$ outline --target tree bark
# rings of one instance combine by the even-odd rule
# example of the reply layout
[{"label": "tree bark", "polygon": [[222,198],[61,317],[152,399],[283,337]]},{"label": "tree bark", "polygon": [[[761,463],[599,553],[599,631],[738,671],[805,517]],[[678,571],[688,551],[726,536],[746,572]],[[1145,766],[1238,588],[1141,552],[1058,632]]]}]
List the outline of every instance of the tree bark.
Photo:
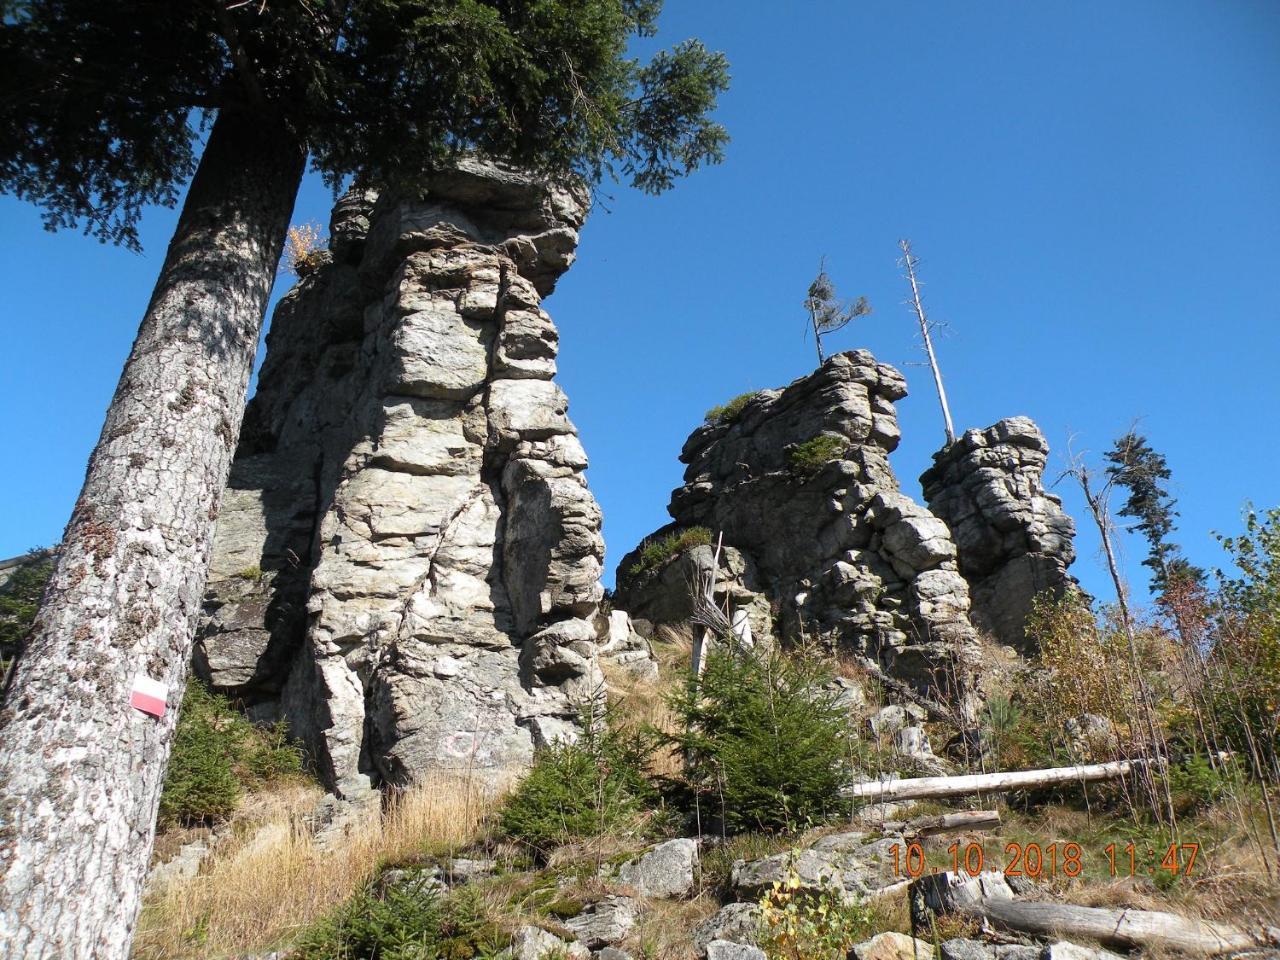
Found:
[{"label": "tree bark", "polygon": [[[213,126],[138,335],[112,401],[28,645],[10,678],[0,712],[0,933],[9,957],[112,960],[127,957],[151,851],[159,798],[204,589],[212,531],[239,431],[262,322],[304,165],[305,148],[271,115],[223,112]],[[158,719],[130,707],[131,687],[139,674],[168,685],[167,710]]]}]

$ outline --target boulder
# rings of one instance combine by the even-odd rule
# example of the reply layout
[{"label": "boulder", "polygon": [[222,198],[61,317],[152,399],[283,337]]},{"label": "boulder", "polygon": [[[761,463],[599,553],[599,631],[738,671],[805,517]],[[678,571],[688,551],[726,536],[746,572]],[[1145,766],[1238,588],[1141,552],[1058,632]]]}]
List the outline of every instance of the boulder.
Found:
[{"label": "boulder", "polygon": [[637,859],[622,864],[618,871],[617,878],[620,883],[634,887],[641,896],[661,898],[683,897],[689,895],[693,890],[698,859],[697,841],[683,838],[665,842],[652,847]]},{"label": "boulder", "polygon": [[611,896],[588,906],[581,914],[567,920],[565,924],[575,935],[577,940],[592,950],[616,944],[624,940],[636,925],[638,908],[634,899],[622,896]]},{"label": "boulder", "polygon": [[699,954],[705,954],[708,943],[716,940],[729,941],[755,946],[759,934],[760,918],[760,908],[757,902],[739,902],[725,905],[715,914],[696,927],[693,932],[693,943]]},{"label": "boulder", "polygon": [[706,960],[767,960],[765,952],[758,947],[741,943],[719,940],[713,940],[706,945],[705,954]]},{"label": "boulder", "polygon": [[935,952],[931,943],[896,932],[883,932],[867,941],[854,945],[850,953],[855,960],[933,960]]},{"label": "boulder", "polygon": [[731,880],[737,894],[744,899],[757,899],[777,882],[785,882],[793,874],[799,881],[798,889],[813,892],[828,891],[850,902],[860,901],[874,891],[898,881],[893,869],[892,847],[896,844],[905,846],[903,837],[895,835],[881,837],[854,831],[826,836],[810,847],[794,850],[753,861],[736,861],[732,867]]}]

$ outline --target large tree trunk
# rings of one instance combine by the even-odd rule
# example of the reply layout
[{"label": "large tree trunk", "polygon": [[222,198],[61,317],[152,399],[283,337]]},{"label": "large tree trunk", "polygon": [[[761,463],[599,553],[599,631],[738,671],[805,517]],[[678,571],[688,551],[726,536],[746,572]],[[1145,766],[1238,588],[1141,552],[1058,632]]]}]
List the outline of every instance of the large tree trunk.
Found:
[{"label": "large tree trunk", "polygon": [[[157,808],[204,588],[212,529],[236,444],[263,317],[303,169],[305,150],[274,118],[224,112],[213,127],[147,311],[111,404],[29,643],[9,680],[0,717],[0,935],[9,958],[126,958],[152,846]],[[160,720],[130,707],[131,686],[139,674],[168,685],[168,708]]]}]

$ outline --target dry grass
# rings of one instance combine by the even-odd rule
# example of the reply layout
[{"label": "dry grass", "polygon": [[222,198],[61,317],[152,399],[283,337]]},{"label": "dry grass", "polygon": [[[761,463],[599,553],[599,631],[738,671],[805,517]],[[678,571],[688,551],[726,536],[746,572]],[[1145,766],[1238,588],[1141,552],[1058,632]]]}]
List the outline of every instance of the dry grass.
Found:
[{"label": "dry grass", "polygon": [[[621,668],[605,667],[611,699],[628,724],[638,727],[650,727],[663,733],[674,733],[677,729],[677,721],[669,705],[670,698],[683,682],[691,662],[693,640],[690,628],[659,626],[652,641],[652,650],[659,667],[659,680],[655,683],[641,681]],[[683,768],[680,755],[673,747],[657,751],[651,765],[651,772],[658,776],[671,777],[681,773]]]},{"label": "dry grass", "polygon": [[222,842],[196,878],[175,881],[156,893],[144,906],[133,954],[143,960],[174,960],[191,957],[219,957],[269,949],[285,943],[366,885],[384,864],[410,862],[426,855],[461,851],[483,838],[486,824],[502,793],[458,777],[437,777],[402,794],[381,813],[374,807],[350,824],[345,833],[321,847],[307,824],[319,792],[298,787],[254,799],[253,805],[238,813],[231,836]]}]

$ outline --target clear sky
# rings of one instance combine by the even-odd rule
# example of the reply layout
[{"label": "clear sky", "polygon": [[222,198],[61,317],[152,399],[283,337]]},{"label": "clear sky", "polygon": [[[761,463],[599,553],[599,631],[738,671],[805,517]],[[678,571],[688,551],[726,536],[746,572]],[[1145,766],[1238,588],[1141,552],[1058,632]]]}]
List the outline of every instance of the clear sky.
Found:
[{"label": "clear sky", "polygon": [[[906,491],[919,497],[918,477],[943,439],[940,417],[904,300],[895,242],[909,236],[921,258],[927,305],[948,327],[937,344],[959,430],[1021,413],[1037,419],[1054,449],[1050,474],[1060,473],[1068,441],[1097,457],[1134,419],[1172,466],[1181,515],[1179,535],[1193,561],[1213,567],[1221,556],[1209,531],[1234,532],[1244,502],[1280,506],[1276,420],[1280,393],[1280,5],[1271,0],[1118,0],[931,2],[668,0],[659,40],[665,44],[694,34],[730,56],[734,81],[719,115],[734,136],[724,165],[698,174],[657,200],[616,187],[584,231],[579,260],[547,303],[561,330],[560,377],[592,463],[588,479],[605,512],[609,570],[645,534],[665,522],[667,497],[682,475],[677,450],[707,408],[745,390],[786,384],[815,365],[799,302],[822,254],[841,293],[868,296],[876,313],[831,338],[832,349],[863,347],[905,370],[912,393],[898,407],[905,439],[893,462]],[[4,329],[0,349],[0,558],[59,538],[172,229],[175,213],[157,209],[146,222],[142,257],[73,234],[45,235],[33,210],[5,197],[0,202]],[[1076,575],[1097,596],[1110,593],[1079,498],[1065,483],[1059,487],[1080,528]],[[309,180],[294,220],[327,222],[328,192]],[[1129,540],[1125,567],[1140,588],[1142,545]]]}]

